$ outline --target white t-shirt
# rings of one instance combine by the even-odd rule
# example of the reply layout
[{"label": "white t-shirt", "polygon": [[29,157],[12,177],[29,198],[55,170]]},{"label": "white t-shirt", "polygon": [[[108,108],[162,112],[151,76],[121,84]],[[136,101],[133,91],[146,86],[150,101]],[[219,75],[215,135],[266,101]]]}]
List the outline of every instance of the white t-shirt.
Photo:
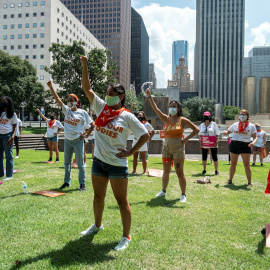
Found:
[{"label": "white t-shirt", "polygon": [[62,129],[63,127],[63,126],[57,119],[55,122],[50,128],[49,125],[49,121],[51,120],[46,118],[47,130],[47,137],[50,138],[54,137],[55,136],[54,133],[58,132],[58,129]]},{"label": "white t-shirt", "polygon": [[[144,126],[148,131],[149,132],[153,131],[154,129],[151,125],[150,123],[146,122],[147,123],[142,123]],[[147,142],[137,151],[139,152],[148,151]],[[138,139],[134,136],[133,140],[132,147],[137,143]]]},{"label": "white t-shirt", "polygon": [[0,134],[7,134],[13,131],[13,124],[17,124],[17,117],[15,113],[13,115],[9,120],[7,117],[7,116],[6,112],[2,112],[1,116],[0,117]]},{"label": "white t-shirt", "polygon": [[264,138],[263,138],[265,133],[262,129],[260,132],[256,132],[257,142],[255,144],[256,147],[264,147]]},{"label": "white t-shirt", "polygon": [[15,136],[18,137],[19,137],[19,127],[22,127],[22,122],[18,117],[17,120],[17,127]]},{"label": "white t-shirt", "polygon": [[201,123],[200,127],[200,131],[198,135],[209,136],[215,136],[220,135],[220,132],[216,123],[212,121],[211,121],[208,127],[206,129],[205,122]]},{"label": "white t-shirt", "polygon": [[[140,138],[143,135],[148,133],[146,129],[140,122],[131,112],[123,111],[120,115],[107,124],[105,127],[101,127],[95,126],[95,145],[94,156],[104,162],[114,166],[121,166],[128,167],[128,162],[127,158],[119,159],[115,155],[121,151],[117,150],[126,148],[128,138],[131,132],[133,133],[136,138]],[[98,116],[102,111],[106,103],[95,94],[93,104],[93,109]]]},{"label": "white t-shirt", "polygon": [[232,132],[232,140],[234,141],[251,142],[251,137],[255,132],[256,134],[256,129],[254,125],[255,124],[249,123],[245,130],[240,133],[239,130],[239,122],[237,122],[235,123],[229,127],[228,131]]},{"label": "white t-shirt", "polygon": [[82,109],[77,109],[76,111],[72,111],[69,107],[64,104],[63,103],[62,110],[65,116],[64,123],[65,134],[65,138],[69,140],[74,140],[80,137],[80,136],[84,131],[84,127],[85,125],[89,125],[93,122],[92,120],[86,111]]}]

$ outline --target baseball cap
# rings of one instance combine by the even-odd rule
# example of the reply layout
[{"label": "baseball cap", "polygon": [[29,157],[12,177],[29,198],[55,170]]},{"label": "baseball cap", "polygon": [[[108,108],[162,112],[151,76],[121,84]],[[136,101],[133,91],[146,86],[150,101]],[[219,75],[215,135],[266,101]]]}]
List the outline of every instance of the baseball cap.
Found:
[{"label": "baseball cap", "polygon": [[209,111],[205,111],[203,114],[203,116],[211,116],[211,113]]}]

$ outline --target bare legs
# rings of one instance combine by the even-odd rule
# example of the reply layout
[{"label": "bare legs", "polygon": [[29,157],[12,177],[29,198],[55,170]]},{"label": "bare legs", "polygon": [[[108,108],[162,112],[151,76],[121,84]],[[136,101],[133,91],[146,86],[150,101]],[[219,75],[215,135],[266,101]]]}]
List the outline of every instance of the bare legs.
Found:
[{"label": "bare legs", "polygon": [[[114,179],[110,180],[111,186],[116,200],[120,209],[121,216],[123,227],[123,236],[128,237],[129,235],[131,224],[131,211],[130,206],[128,200],[127,192],[128,188],[128,178],[123,179]],[[92,175],[92,183],[94,191],[94,199],[93,204],[95,220],[95,225],[101,228],[103,211],[104,211],[105,199],[109,179],[105,177],[101,177]]]},{"label": "bare legs", "polygon": [[[142,160],[143,170],[143,174],[145,174],[147,169],[147,165],[146,154],[148,152],[144,151],[142,152],[140,152],[141,160]],[[133,154],[133,172],[131,173],[136,173],[136,170],[138,162],[138,156],[139,152],[137,152]]]},{"label": "bare legs", "polygon": [[59,158],[59,155],[58,142],[56,142],[48,141],[49,153],[49,157],[52,158],[53,154],[53,149],[54,149],[56,154],[56,158]]}]

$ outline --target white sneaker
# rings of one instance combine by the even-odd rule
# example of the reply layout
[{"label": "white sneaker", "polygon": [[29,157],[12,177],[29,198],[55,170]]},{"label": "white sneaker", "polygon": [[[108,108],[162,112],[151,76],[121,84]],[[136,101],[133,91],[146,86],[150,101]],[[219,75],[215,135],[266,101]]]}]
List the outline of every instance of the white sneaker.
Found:
[{"label": "white sneaker", "polygon": [[185,203],[186,201],[186,195],[181,195],[180,202]]},{"label": "white sneaker", "polygon": [[156,193],[156,197],[166,196],[166,192],[164,192],[163,190],[157,194]]},{"label": "white sneaker", "polygon": [[12,177],[6,177],[2,180],[12,180],[14,178]]},{"label": "white sneaker", "polygon": [[131,236],[129,236],[130,238],[129,240],[128,238],[123,236],[121,240],[120,241],[117,246],[115,246],[114,250],[115,250],[117,251],[126,249],[129,245],[131,241]]},{"label": "white sneaker", "polygon": [[19,158],[19,156],[15,156],[15,158]]},{"label": "white sneaker", "polygon": [[91,225],[91,226],[84,231],[79,234],[83,235],[87,235],[95,233],[98,233],[99,230],[103,230],[104,228],[104,227],[102,224],[100,228],[99,228],[94,224]]}]

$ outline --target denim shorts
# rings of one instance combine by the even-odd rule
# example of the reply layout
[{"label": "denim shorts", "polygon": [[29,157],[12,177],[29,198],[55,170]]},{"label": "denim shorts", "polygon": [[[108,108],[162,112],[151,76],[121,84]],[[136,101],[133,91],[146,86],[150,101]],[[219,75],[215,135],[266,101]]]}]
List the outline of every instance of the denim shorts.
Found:
[{"label": "denim shorts", "polygon": [[128,171],[128,167],[121,166],[117,166],[111,165],[102,161],[95,157],[93,158],[92,171],[92,175],[103,177],[107,177],[110,179],[115,179],[128,178],[129,176]]},{"label": "denim shorts", "polygon": [[47,137],[47,141],[50,142],[48,141],[54,142],[58,142],[58,135],[56,135],[52,137]]}]

